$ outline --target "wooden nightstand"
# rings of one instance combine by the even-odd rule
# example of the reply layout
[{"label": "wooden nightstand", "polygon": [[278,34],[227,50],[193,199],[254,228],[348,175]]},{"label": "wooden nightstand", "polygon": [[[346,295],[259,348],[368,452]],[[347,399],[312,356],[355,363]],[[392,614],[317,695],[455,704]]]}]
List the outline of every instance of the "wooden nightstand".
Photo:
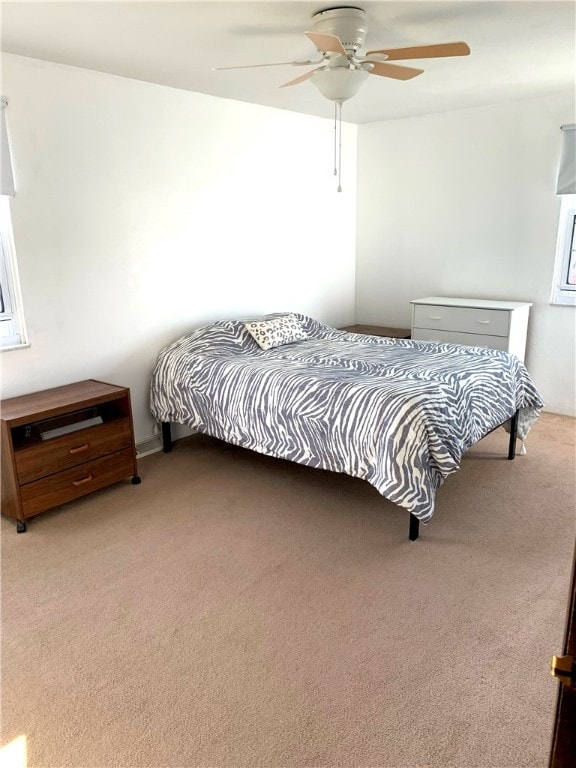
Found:
[{"label": "wooden nightstand", "polygon": [[112,484],[132,475],[132,483],[139,484],[129,389],[93,380],[87,380],[68,385],[5,400],[0,403],[0,419],[2,444],[1,509],[3,514],[17,521],[17,532],[25,532],[28,518]]},{"label": "wooden nightstand", "polygon": [[359,324],[344,327],[339,329],[344,331],[368,335],[408,339],[410,338],[410,329],[397,328],[366,325]]}]

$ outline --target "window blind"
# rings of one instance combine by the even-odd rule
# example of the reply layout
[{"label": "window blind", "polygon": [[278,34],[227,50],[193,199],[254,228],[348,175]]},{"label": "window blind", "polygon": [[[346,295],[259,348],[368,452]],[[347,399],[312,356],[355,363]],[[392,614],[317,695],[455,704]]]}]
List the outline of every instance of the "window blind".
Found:
[{"label": "window blind", "polygon": [[15,192],[9,144],[6,124],[5,113],[8,102],[6,98],[2,96],[0,99],[0,194],[5,195],[14,196]]},{"label": "window blind", "polygon": [[558,174],[557,191],[557,195],[570,194],[576,194],[576,124],[570,124],[561,126],[563,133],[563,143]]}]

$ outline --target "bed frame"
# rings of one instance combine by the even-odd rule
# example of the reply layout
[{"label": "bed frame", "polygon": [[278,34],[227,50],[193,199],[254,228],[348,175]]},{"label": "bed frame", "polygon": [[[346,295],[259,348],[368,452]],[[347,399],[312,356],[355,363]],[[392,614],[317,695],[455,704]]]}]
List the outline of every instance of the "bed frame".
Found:
[{"label": "bed frame", "polygon": [[[517,409],[515,414],[505,422],[490,430],[484,437],[505,424],[510,420],[510,432],[508,452],[508,460],[514,460],[516,452],[516,444],[518,425],[518,416],[519,412]],[[169,453],[172,449],[171,422],[162,422],[162,435],[163,453]],[[418,539],[419,533],[420,521],[411,511],[409,514],[409,540],[414,541]]]}]

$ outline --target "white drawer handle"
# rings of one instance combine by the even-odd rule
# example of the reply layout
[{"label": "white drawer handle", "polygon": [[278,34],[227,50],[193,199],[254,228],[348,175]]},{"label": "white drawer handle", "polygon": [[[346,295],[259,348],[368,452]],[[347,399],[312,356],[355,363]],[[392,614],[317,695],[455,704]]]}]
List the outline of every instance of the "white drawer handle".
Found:
[{"label": "white drawer handle", "polygon": [[94,479],[92,475],[88,475],[88,476],[82,479],[77,481],[73,481],[72,484],[75,486],[79,486],[90,482]]},{"label": "white drawer handle", "polygon": [[442,316],[429,316],[429,319],[436,320],[442,320]]},{"label": "white drawer handle", "polygon": [[482,324],[490,324],[491,321],[489,320],[478,320],[475,322]]}]

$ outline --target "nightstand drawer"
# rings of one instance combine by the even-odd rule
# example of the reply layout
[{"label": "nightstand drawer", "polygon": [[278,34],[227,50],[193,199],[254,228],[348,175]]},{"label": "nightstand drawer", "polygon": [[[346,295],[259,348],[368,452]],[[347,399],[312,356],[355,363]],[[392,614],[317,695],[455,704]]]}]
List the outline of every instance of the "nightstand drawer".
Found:
[{"label": "nightstand drawer", "polygon": [[444,306],[438,305],[414,305],[414,327],[425,329],[433,329],[478,334],[485,336],[496,336],[507,337],[509,333],[510,319],[510,313],[506,311],[489,309]]},{"label": "nightstand drawer", "polygon": [[419,328],[414,328],[412,339],[417,340],[459,344],[469,346],[476,346],[488,348],[499,349],[507,351],[508,347],[508,338],[501,336],[492,336],[477,334]]},{"label": "nightstand drawer", "polygon": [[133,474],[134,463],[132,449],[127,449],[81,465],[76,467],[24,485],[20,489],[24,516],[29,517],[44,511],[50,508],[70,501],[124,479]]},{"label": "nightstand drawer", "polygon": [[116,420],[88,428],[16,451],[14,454],[19,484],[24,484],[95,459],[131,446],[131,430],[129,418]]}]

